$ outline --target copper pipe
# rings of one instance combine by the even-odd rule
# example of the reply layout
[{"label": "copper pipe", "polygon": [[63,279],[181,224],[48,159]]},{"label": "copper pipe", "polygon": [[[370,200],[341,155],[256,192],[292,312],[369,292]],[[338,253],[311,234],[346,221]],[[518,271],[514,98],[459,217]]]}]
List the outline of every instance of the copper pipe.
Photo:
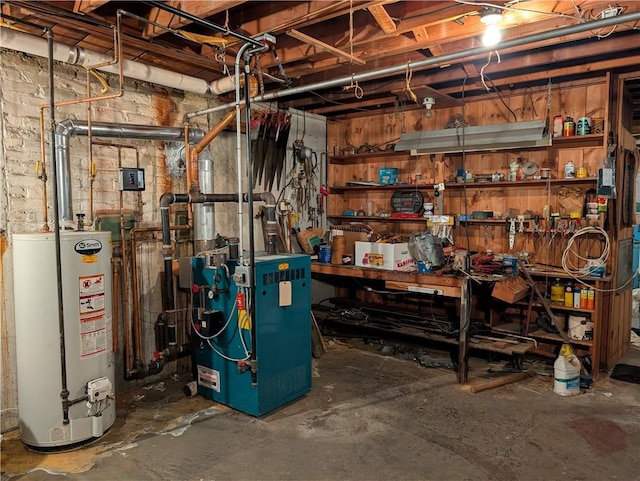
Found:
[{"label": "copper pipe", "polygon": [[117,355],[119,344],[119,334],[118,330],[119,322],[119,302],[120,298],[119,291],[119,285],[120,267],[121,263],[120,259],[116,257],[112,257],[111,261],[112,265],[112,274],[113,278],[112,289],[112,348],[114,355]]},{"label": "copper pipe", "polygon": [[184,133],[185,155],[185,162],[187,162],[186,174],[186,178],[187,188],[191,185],[192,173],[189,167],[189,161],[191,157],[190,154],[190,149],[191,149],[189,141],[189,122],[185,120],[184,125]]},{"label": "copper pipe", "polygon": [[[136,227],[130,230],[131,244],[132,296],[133,298],[132,306],[134,323],[141,325],[139,321],[140,317],[139,295],[138,290],[139,292],[137,269],[137,248],[136,235],[140,233],[160,232],[163,228],[160,226],[149,226],[147,227]],[[191,225],[187,224],[188,225],[175,225],[170,227],[170,230],[187,230],[191,229]],[[127,362],[126,369],[130,369],[130,365]],[[171,275],[171,273],[165,273],[165,275]]]},{"label": "copper pipe", "polygon": [[[43,183],[44,213],[45,224],[47,225],[46,230],[48,230],[47,197],[46,196],[46,177],[44,173],[44,109],[86,103],[88,103],[89,113],[91,109],[91,102],[122,97],[124,93],[124,80],[122,56],[121,17],[118,13],[116,29],[114,31],[114,50],[115,54],[113,59],[87,68],[87,98],[53,103],[40,106],[40,121],[43,174],[44,179]],[[119,89],[117,93],[111,95],[91,97],[90,92],[90,70],[92,69],[114,64],[118,64],[118,69]],[[88,122],[89,130],[89,139],[88,143],[90,163],[89,169],[90,175],[93,170],[92,166],[91,139],[91,115],[89,114]],[[90,185],[90,213],[92,217],[87,225],[93,225],[93,183],[91,180]]]},{"label": "copper pipe", "polygon": [[[236,113],[235,108],[227,113],[209,132],[205,134],[203,138],[191,149],[189,158],[188,169],[188,176],[190,179],[190,185],[189,183],[190,192],[199,192],[199,175],[198,156],[207,145],[224,130],[235,117]],[[244,104],[239,107],[244,109]]]},{"label": "copper pipe", "polygon": [[[121,256],[124,271],[123,278],[123,302],[124,310],[123,314],[125,321],[125,347],[126,351],[125,356],[125,369],[128,369],[130,365],[130,338],[132,334],[131,317],[130,305],[127,301],[130,289],[129,282],[127,254],[127,246],[125,240],[125,227],[123,207],[123,191],[120,189],[119,196],[120,230]],[[120,146],[117,146],[118,169],[122,167],[122,154]]]}]

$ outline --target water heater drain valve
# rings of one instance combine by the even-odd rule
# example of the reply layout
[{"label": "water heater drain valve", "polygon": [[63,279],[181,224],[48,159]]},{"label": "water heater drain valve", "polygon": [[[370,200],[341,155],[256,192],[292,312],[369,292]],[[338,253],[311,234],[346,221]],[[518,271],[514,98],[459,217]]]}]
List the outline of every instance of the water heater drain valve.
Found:
[{"label": "water heater drain valve", "polygon": [[110,380],[106,377],[101,377],[88,382],[87,385],[87,394],[89,402],[94,402],[103,400],[110,396],[112,392],[112,385]]}]

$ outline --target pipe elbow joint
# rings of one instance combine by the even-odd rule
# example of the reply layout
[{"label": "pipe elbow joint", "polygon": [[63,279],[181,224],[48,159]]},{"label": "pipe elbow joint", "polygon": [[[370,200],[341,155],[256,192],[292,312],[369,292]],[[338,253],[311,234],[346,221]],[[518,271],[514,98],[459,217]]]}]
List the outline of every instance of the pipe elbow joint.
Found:
[{"label": "pipe elbow joint", "polygon": [[274,194],[270,192],[262,192],[260,195],[260,199],[266,203],[268,205],[272,205],[275,207],[276,203],[276,199]]},{"label": "pipe elbow joint", "polygon": [[175,195],[172,193],[165,193],[161,195],[160,200],[160,207],[163,208],[167,208],[172,204],[175,202]]}]

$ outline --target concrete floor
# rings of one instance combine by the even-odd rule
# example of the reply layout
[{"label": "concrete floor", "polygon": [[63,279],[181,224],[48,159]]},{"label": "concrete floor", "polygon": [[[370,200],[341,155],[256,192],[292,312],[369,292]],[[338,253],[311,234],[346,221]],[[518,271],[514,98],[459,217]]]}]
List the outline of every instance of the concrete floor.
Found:
[{"label": "concrete floor", "polygon": [[[541,376],[476,394],[455,383],[455,373],[442,369],[426,369],[413,362],[358,349],[334,348],[314,363],[313,390],[309,395],[259,420],[198,397],[184,398],[180,392],[183,382],[174,379],[120,396],[120,416],[115,426],[93,445],[68,453],[49,455],[29,453],[20,442],[16,432],[5,434],[2,441],[2,480],[38,481],[59,479],[80,480],[454,480],[640,480],[640,386],[601,378],[590,391],[567,399],[552,393],[552,377]],[[475,362],[469,376],[474,381],[487,374],[487,364]]]}]

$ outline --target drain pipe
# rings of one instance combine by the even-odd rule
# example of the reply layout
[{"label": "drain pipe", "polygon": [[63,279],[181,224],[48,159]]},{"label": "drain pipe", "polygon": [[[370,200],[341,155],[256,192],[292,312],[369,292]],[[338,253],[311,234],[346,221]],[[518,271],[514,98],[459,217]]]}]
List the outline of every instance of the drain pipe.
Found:
[{"label": "drain pipe", "polygon": [[[93,137],[163,141],[179,141],[184,140],[184,130],[179,127],[151,126],[131,124],[92,122],[90,127],[87,122],[70,119],[66,119],[56,125],[55,136],[55,149],[56,179],[53,183],[58,185],[57,191],[60,196],[60,218],[67,222],[73,222],[73,216],[71,186],[71,174],[69,138],[73,136],[88,136],[90,131]],[[189,134],[189,142],[198,142],[204,135],[204,131],[200,129],[190,129]]]},{"label": "drain pipe", "polygon": [[[491,47],[476,47],[458,52],[431,57],[426,59],[345,76],[260,95],[253,98],[253,102],[263,102],[316,90],[347,85],[355,81],[370,80],[390,75],[403,73],[410,69],[414,71],[439,64],[448,64],[461,59],[484,54],[496,50],[496,46]],[[501,41],[498,50],[503,50],[542,41],[554,39],[588,31],[594,31],[619,24],[636,22],[640,20],[640,11],[636,12],[595,20],[555,29],[505,41]],[[231,104],[227,103],[214,107],[186,114],[188,118],[204,115],[229,108]]]}]

